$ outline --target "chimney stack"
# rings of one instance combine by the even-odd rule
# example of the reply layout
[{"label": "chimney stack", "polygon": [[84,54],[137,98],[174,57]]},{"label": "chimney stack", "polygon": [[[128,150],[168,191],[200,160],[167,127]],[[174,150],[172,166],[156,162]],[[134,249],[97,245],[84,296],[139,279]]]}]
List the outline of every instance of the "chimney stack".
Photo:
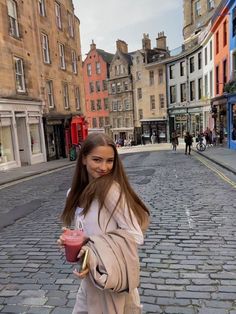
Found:
[{"label": "chimney stack", "polygon": [[151,49],[151,40],[149,38],[149,34],[145,34],[144,32],[142,42],[142,48],[143,50],[147,50]]},{"label": "chimney stack", "polygon": [[96,43],[95,45],[94,40],[92,40],[92,43],[90,45],[90,50],[95,50],[96,48]]},{"label": "chimney stack", "polygon": [[123,53],[128,53],[128,46],[126,42],[122,40],[117,39],[119,40],[116,41],[116,46],[117,50],[121,51]]},{"label": "chimney stack", "polygon": [[156,39],[156,43],[157,49],[167,50],[165,49],[167,49],[166,42],[166,36],[164,34],[164,30],[163,32],[159,32],[158,35],[158,37]]}]

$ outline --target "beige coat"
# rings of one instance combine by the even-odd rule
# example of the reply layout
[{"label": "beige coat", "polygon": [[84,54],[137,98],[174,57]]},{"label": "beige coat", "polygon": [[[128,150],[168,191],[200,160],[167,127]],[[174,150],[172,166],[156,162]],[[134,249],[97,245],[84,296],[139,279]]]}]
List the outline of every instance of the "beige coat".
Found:
[{"label": "beige coat", "polygon": [[[90,269],[89,278],[87,278],[82,282],[73,313],[73,314],[86,313],[81,306],[83,303],[83,292],[85,295],[87,290],[91,291],[86,296],[88,314],[141,314],[141,308],[137,288],[139,284],[139,261],[136,244],[132,236],[125,230],[118,229],[108,233],[97,236],[91,236],[90,239],[91,239],[83,249],[89,249],[89,261]],[[94,290],[94,294],[90,293]]]}]

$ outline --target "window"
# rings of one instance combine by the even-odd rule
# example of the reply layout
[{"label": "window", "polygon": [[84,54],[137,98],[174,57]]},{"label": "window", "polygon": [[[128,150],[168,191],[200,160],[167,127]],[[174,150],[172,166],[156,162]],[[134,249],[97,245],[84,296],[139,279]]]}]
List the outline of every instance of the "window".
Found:
[{"label": "window", "polygon": [[109,117],[105,117],[105,124],[106,126],[110,125],[110,121]]},{"label": "window", "polygon": [[101,73],[101,67],[100,62],[96,62],[96,73],[99,74]]},{"label": "window", "polygon": [[127,91],[128,91],[129,86],[128,83],[129,82],[124,82],[124,90]]},{"label": "window", "polygon": [[126,100],[125,98],[124,103],[125,110],[130,110],[131,109],[130,102],[127,98]]},{"label": "window", "polygon": [[67,83],[63,83],[63,101],[64,107],[65,109],[69,109],[69,98],[68,85]]},{"label": "window", "polygon": [[223,62],[223,83],[226,84],[227,82],[227,60],[226,58]]},{"label": "window", "polygon": [[60,67],[61,69],[65,69],[66,68],[65,61],[64,45],[63,44],[59,44],[59,51]]},{"label": "window", "polygon": [[185,102],[186,100],[186,83],[182,83],[180,86],[180,90],[181,102]]},{"label": "window", "polygon": [[153,85],[154,83],[154,71],[149,71],[149,81],[150,85]]},{"label": "window", "polygon": [[52,80],[48,80],[47,82],[46,80],[46,87],[47,99],[48,107],[50,108],[54,108],[54,101],[53,88],[53,84]]},{"label": "window", "polygon": [[200,70],[202,67],[202,54],[200,51],[198,54],[198,69]]},{"label": "window", "polygon": [[113,128],[116,128],[117,124],[117,119],[115,118],[113,118]]},{"label": "window", "polygon": [[212,59],[212,52],[213,54],[212,47],[212,41],[210,41],[210,57],[209,55],[210,62]]},{"label": "window", "polygon": [[122,111],[122,102],[121,101],[117,101],[117,103],[118,111]]},{"label": "window", "polygon": [[169,75],[170,79],[173,79],[174,77],[174,65],[171,65],[169,68]]},{"label": "window", "polygon": [[141,78],[141,73],[142,72],[138,71],[136,73],[136,80],[140,80]]},{"label": "window", "polygon": [[138,88],[137,91],[137,98],[138,100],[142,99],[142,88]]},{"label": "window", "polygon": [[97,128],[97,119],[95,118],[92,119],[92,124],[93,128]]},{"label": "window", "polygon": [[143,119],[143,109],[139,109],[138,111],[139,115],[139,120]]},{"label": "window", "polygon": [[130,127],[130,118],[125,118],[125,127],[128,128]]},{"label": "window", "polygon": [[208,75],[207,73],[204,77],[204,85],[205,83],[204,88],[204,92],[206,97],[208,97]]},{"label": "window", "polygon": [[175,103],[176,101],[176,86],[170,86],[170,103]]},{"label": "window", "polygon": [[100,81],[96,81],[96,91],[99,92],[100,92],[101,88],[100,87]]},{"label": "window", "polygon": [[158,83],[161,84],[163,83],[163,69],[159,69],[158,72]]},{"label": "window", "polygon": [[227,44],[227,21],[225,20],[223,24],[223,46],[226,46]]},{"label": "window", "polygon": [[109,102],[108,98],[104,98],[104,108],[105,110],[109,110]]},{"label": "window", "polygon": [[39,8],[39,14],[42,16],[46,16],[45,4],[45,0],[38,0]]},{"label": "window", "polygon": [[55,10],[56,20],[56,24],[59,29],[62,29],[61,14],[61,8],[59,3],[55,2]]},{"label": "window", "polygon": [[74,29],[73,22],[73,18],[72,14],[68,12],[68,29],[69,35],[72,39],[74,36]]},{"label": "window", "polygon": [[49,47],[48,37],[47,35],[42,33],[42,45],[43,55],[43,59],[44,63],[49,64],[50,62]]},{"label": "window", "polygon": [[17,92],[24,92],[26,91],[25,84],[24,72],[23,61],[21,58],[15,57],[14,56],[15,73],[16,84],[16,88]]},{"label": "window", "polygon": [[91,111],[95,111],[95,103],[93,99],[92,101],[91,99],[90,104]]},{"label": "window", "polygon": [[194,101],[195,99],[195,81],[190,81],[190,101]]},{"label": "window", "polygon": [[93,93],[94,91],[94,86],[93,82],[89,82],[89,89],[90,93]]},{"label": "window", "polygon": [[195,2],[195,16],[197,17],[201,16],[201,5],[200,0],[199,0]]},{"label": "window", "polygon": [[116,93],[116,85],[117,84],[113,83],[111,85],[111,91],[113,94]]},{"label": "window", "polygon": [[198,99],[200,100],[202,97],[202,78],[199,78],[198,81]]},{"label": "window", "polygon": [[75,87],[75,101],[76,109],[79,110],[81,109],[80,100],[80,91],[79,87]]},{"label": "window", "polygon": [[118,94],[119,93],[121,92],[121,83],[117,83],[116,89]]},{"label": "window", "polygon": [[15,37],[19,37],[18,19],[17,18],[16,2],[12,0],[7,0],[7,6],[9,22],[9,32],[11,36]]},{"label": "window", "polygon": [[219,52],[219,33],[217,30],[216,37],[216,54],[220,53]]},{"label": "window", "polygon": [[77,60],[76,53],[73,49],[72,52],[72,70],[74,74],[77,74]]},{"label": "window", "polygon": [[159,94],[159,104],[161,109],[163,109],[165,106],[165,102],[164,95],[163,94]]},{"label": "window", "polygon": [[236,34],[236,6],[232,11],[232,36],[234,37]]},{"label": "window", "polygon": [[119,118],[117,120],[117,128],[121,128],[122,126],[122,120],[123,119]]},{"label": "window", "polygon": [[155,95],[151,95],[150,98],[150,108],[151,110],[155,110]]},{"label": "window", "polygon": [[104,118],[103,117],[99,117],[99,126],[100,128],[104,127]]},{"label": "window", "polygon": [[101,99],[97,99],[97,111],[103,110],[102,109]]},{"label": "window", "polygon": [[205,65],[207,65],[208,61],[208,53],[207,48],[206,46],[204,51],[205,53]]},{"label": "window", "polygon": [[210,71],[210,97],[213,97],[213,73],[214,72]]},{"label": "window", "polygon": [[210,10],[214,8],[215,7],[215,3],[214,0],[208,0],[208,10]]},{"label": "window", "polygon": [[87,75],[90,76],[92,75],[92,69],[91,64],[87,64]]},{"label": "window", "polygon": [[193,73],[194,71],[194,57],[191,57],[190,60],[190,73]]},{"label": "window", "polygon": [[185,72],[184,74],[185,71],[184,70],[185,62],[183,61],[181,62],[180,63],[180,76],[184,76]]},{"label": "window", "polygon": [[118,107],[118,105],[117,101],[112,101],[112,109],[113,111],[117,111]]},{"label": "window", "polygon": [[105,80],[103,80],[103,91],[107,90],[107,81]]},{"label": "window", "polygon": [[30,136],[31,144],[31,151],[32,155],[41,153],[42,151],[41,145],[40,132],[40,127],[38,123],[33,123],[29,125]]}]

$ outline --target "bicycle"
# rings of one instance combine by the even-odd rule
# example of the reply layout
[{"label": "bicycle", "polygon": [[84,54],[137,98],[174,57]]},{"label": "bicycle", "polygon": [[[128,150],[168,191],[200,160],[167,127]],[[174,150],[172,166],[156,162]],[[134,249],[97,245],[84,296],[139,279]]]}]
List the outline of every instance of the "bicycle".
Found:
[{"label": "bicycle", "polygon": [[201,142],[198,142],[196,146],[197,150],[203,152],[201,151],[205,151],[206,147],[206,145],[204,143],[200,141]]}]

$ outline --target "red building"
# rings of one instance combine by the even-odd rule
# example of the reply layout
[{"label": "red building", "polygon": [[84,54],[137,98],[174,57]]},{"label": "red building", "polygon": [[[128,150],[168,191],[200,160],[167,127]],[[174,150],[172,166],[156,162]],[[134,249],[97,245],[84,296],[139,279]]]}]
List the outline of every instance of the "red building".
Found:
[{"label": "red building", "polygon": [[109,120],[109,105],[107,85],[107,78],[109,78],[109,67],[111,62],[114,55],[103,50],[96,48],[96,45],[93,41],[90,46],[90,50],[86,58],[83,63],[83,72],[85,91],[85,111],[86,119],[88,122],[88,132],[105,132],[106,128],[110,129],[109,128],[110,123]]}]

